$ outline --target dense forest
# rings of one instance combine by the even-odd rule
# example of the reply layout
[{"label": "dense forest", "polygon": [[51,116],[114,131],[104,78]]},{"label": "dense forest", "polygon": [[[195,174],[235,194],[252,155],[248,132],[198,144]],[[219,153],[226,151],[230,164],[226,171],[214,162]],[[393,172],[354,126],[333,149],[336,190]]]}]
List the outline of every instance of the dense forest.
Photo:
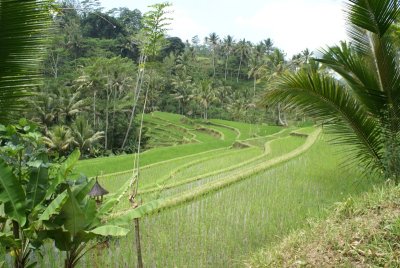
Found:
[{"label": "dense forest", "polygon": [[[41,70],[44,76],[44,84],[37,88],[37,95],[32,99],[33,111],[26,114],[29,118],[40,124],[43,133],[46,137],[46,144],[56,154],[66,155],[78,146],[85,157],[131,152],[135,150],[135,141],[138,135],[138,120],[131,120],[132,115],[137,118],[143,107],[145,96],[146,100],[145,114],[156,110],[176,113],[196,118],[216,118],[249,122],[285,125],[287,120],[282,107],[259,104],[260,97],[272,81],[284,73],[297,70],[309,65],[312,53],[307,49],[288,60],[284,52],[275,46],[269,37],[256,44],[244,39],[236,39],[230,35],[221,37],[216,33],[211,33],[202,40],[196,35],[189,41],[167,35],[169,20],[168,11],[161,10],[158,18],[161,23],[159,49],[146,58],[145,71],[141,74],[139,69],[144,66],[143,58],[144,50],[141,46],[144,27],[143,13],[137,9],[120,8],[104,11],[97,1],[85,1],[81,2],[65,1],[57,7],[52,19],[51,33],[47,42],[45,57]],[[142,93],[136,95],[135,88],[141,83]],[[145,145],[146,138],[144,134],[142,144]]]}]

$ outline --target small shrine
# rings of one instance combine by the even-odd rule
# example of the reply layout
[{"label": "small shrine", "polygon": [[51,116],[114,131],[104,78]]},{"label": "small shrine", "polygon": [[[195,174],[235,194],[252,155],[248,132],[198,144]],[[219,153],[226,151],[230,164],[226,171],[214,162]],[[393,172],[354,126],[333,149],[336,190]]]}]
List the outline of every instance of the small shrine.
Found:
[{"label": "small shrine", "polygon": [[100,185],[98,181],[98,179],[96,176],[96,181],[92,188],[88,194],[91,197],[95,199],[98,204],[103,202],[103,196],[109,193],[109,192]]}]

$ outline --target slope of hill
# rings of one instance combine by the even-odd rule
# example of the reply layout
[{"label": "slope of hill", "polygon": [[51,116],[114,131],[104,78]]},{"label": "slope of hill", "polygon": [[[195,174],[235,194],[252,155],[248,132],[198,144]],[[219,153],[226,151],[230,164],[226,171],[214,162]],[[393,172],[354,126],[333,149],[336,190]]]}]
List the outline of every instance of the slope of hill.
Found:
[{"label": "slope of hill", "polygon": [[349,198],[345,201],[337,204],[328,219],[314,223],[307,230],[296,231],[283,240],[279,245],[265,249],[255,254],[246,263],[246,267],[400,267],[400,247],[399,243],[400,235],[400,187],[389,185],[382,187],[376,188],[371,192],[356,198]]}]

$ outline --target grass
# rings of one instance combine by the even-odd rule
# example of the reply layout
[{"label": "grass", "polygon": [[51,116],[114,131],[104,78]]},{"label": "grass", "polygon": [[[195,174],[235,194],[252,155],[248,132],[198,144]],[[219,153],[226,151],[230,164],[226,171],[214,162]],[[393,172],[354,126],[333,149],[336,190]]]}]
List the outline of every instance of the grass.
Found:
[{"label": "grass", "polygon": [[[339,167],[342,160],[344,148],[329,146],[325,141],[325,137],[318,139],[314,145],[316,133],[307,138],[289,135],[293,129],[263,126],[256,127],[249,124],[219,120],[211,120],[218,125],[202,125],[203,123],[186,120],[183,116],[157,112],[147,118],[154,129],[158,123],[164,127],[170,124],[181,126],[184,133],[192,133],[199,142],[169,147],[151,149],[141,155],[141,170],[140,191],[155,190],[141,195],[144,201],[158,199],[163,209],[141,219],[142,250],[146,267],[241,267],[250,254],[275,245],[285,236],[294,231],[306,227],[310,218],[318,218],[327,216],[326,210],[336,202],[369,190],[373,184],[372,180],[359,181],[362,173],[356,166]],[[97,248],[83,258],[80,267],[135,267],[136,263],[133,231],[125,239],[111,240],[108,248]],[[131,172],[133,155],[117,157],[80,161],[79,171],[86,170],[94,174],[101,169],[105,172],[127,171],[100,177],[100,183],[112,193],[129,179]],[[51,247],[45,250],[45,258],[39,261],[39,266],[61,266],[61,255]],[[195,129],[200,125],[222,133],[220,138]],[[242,149],[228,149],[239,138],[251,147]],[[130,206],[125,197],[118,208],[117,215],[123,215]],[[295,131],[305,134],[313,133],[314,127]],[[170,133],[182,131],[179,127]],[[257,137],[261,134],[272,136]]]},{"label": "grass", "polygon": [[[220,139],[205,132],[196,130],[200,123],[187,124],[184,116],[180,115],[161,112],[155,112],[145,116],[145,123],[151,124],[149,132],[155,134],[150,141],[150,145],[162,145],[163,147],[153,148],[141,154],[141,165],[143,166],[167,160],[199,153],[220,148],[228,147],[236,140],[237,134],[234,130],[223,126],[203,125],[203,127],[213,129],[223,134],[223,139]],[[123,155],[84,160],[79,161],[75,172],[84,174],[89,177],[104,174],[126,171],[132,169],[134,156],[130,154],[128,155]],[[282,128],[277,127],[272,127],[262,126],[264,133],[275,133]],[[241,126],[246,132],[250,129],[257,129],[257,126],[243,123],[236,123],[232,123]],[[164,128],[168,128],[168,131],[160,131]],[[157,127],[157,131],[150,131]],[[183,137],[185,137],[185,141],[182,143]],[[173,146],[165,147],[167,145],[175,145]],[[185,143],[189,141],[194,143]],[[244,137],[248,137],[247,133]],[[224,122],[230,122],[221,120]]]},{"label": "grass", "polygon": [[[213,139],[208,143],[204,143],[186,144],[169,147],[155,148],[147,151],[141,154],[141,165],[147,165],[167,160],[190,155],[221,148],[228,147],[231,143],[224,141],[218,141]],[[76,168],[76,173],[82,173],[88,176],[95,176],[102,173],[106,174],[111,173],[128,170],[132,169],[134,156],[132,155],[120,155],[122,156],[106,157],[79,161]]]},{"label": "grass", "polygon": [[243,140],[256,137],[259,136],[264,136],[273,134],[281,130],[283,128],[277,126],[255,125],[241,122],[237,122],[215,119],[211,119],[210,122],[231,127],[237,129],[240,133],[239,139]]},{"label": "grass", "polygon": [[373,191],[356,198],[350,198],[343,202],[339,203],[330,211],[330,215],[326,220],[313,222],[309,228],[294,232],[277,245],[273,247],[266,248],[254,254],[245,262],[247,267],[400,267],[400,248],[399,244],[400,230],[400,187],[389,184],[377,187]]},{"label": "grass", "polygon": [[[323,140],[319,140],[307,153],[273,168],[259,173],[243,181],[178,206],[144,218],[141,222],[143,253],[146,267],[242,267],[242,260],[250,253],[278,242],[285,236],[292,231],[306,226],[309,218],[326,216],[326,209],[336,202],[370,189],[372,181],[360,181],[361,173],[356,168],[348,169],[337,169],[342,157],[335,148],[326,144]],[[92,255],[84,260],[85,266],[92,266],[96,263],[110,263],[113,267],[135,266],[135,255],[133,245],[133,233],[126,238],[112,242],[109,249],[96,256]]]}]

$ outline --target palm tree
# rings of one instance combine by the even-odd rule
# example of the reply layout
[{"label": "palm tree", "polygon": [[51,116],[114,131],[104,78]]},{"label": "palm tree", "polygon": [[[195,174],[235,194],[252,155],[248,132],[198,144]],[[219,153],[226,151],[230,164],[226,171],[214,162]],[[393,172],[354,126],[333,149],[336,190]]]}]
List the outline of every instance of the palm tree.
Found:
[{"label": "palm tree", "polygon": [[224,78],[226,82],[227,76],[227,70],[229,57],[233,49],[234,43],[233,37],[229,35],[223,40],[223,46],[225,54],[225,76]]},{"label": "palm tree", "polygon": [[190,101],[193,97],[192,90],[192,78],[184,73],[185,72],[180,72],[180,73],[172,78],[172,82],[171,83],[173,87],[174,92],[173,97],[179,101],[181,115],[186,113],[186,108]]},{"label": "palm tree", "polygon": [[264,44],[260,43],[252,50],[252,53],[249,61],[249,65],[250,69],[248,73],[248,77],[253,77],[253,87],[254,97],[256,93],[256,86],[257,78],[259,78],[260,77],[262,72],[262,68],[264,64],[263,58],[265,50]]},{"label": "palm tree", "polygon": [[353,146],[354,155],[353,160],[361,161],[370,170],[385,171],[387,176],[394,176],[398,183],[400,160],[399,147],[400,121],[399,117],[400,111],[400,69],[396,49],[393,45],[389,29],[400,13],[399,2],[395,0],[349,0],[346,11],[350,44],[342,42],[342,44],[324,49],[322,57],[318,59],[331,72],[317,72],[311,68],[301,70],[297,73],[283,75],[276,84],[274,90],[267,92],[265,98],[265,102],[285,102],[291,106],[295,106],[315,117],[328,123],[329,129],[338,134],[338,140]]},{"label": "palm tree", "polygon": [[215,65],[216,57],[216,50],[218,45],[219,37],[215,32],[212,33],[208,35],[210,36],[206,39],[209,44],[210,44],[212,52],[212,57],[213,73],[213,77],[215,77],[216,69]]},{"label": "palm tree", "polygon": [[270,55],[274,49],[274,45],[272,40],[269,38],[268,38],[264,40],[263,39],[262,43],[265,47],[265,48],[267,55]]},{"label": "palm tree", "polygon": [[[74,142],[78,145],[81,152],[84,153],[91,153],[94,145],[99,142],[103,137],[104,139],[104,132],[102,131],[94,132],[87,120],[84,116],[78,116],[74,122],[72,126],[72,133],[74,137]],[[53,140],[52,143],[54,143]]]},{"label": "palm tree", "polygon": [[213,82],[210,80],[202,80],[197,86],[194,93],[195,97],[200,103],[203,107],[204,111],[203,113],[204,117],[203,118],[208,121],[208,109],[211,103],[217,100],[217,93],[213,86]]},{"label": "palm tree", "polygon": [[58,108],[61,116],[64,116],[64,121],[67,125],[71,124],[75,116],[85,108],[87,104],[86,100],[81,98],[81,93],[79,90],[74,92],[72,92],[70,88],[66,87],[65,87],[58,90],[59,98],[59,106]]},{"label": "palm tree", "polygon": [[24,1],[8,0],[2,0],[0,4],[0,99],[0,123],[9,123],[12,119],[20,117],[20,112],[26,109],[26,101],[25,97],[30,96],[34,88],[41,82],[37,72],[38,60],[44,51],[45,39],[44,33],[48,26],[49,22],[48,5],[47,1],[28,0]]},{"label": "palm tree", "polygon": [[243,39],[239,41],[236,47],[236,51],[238,52],[240,56],[239,65],[237,73],[237,82],[239,81],[239,77],[243,60],[249,56],[250,52],[250,46],[249,42],[244,39]]},{"label": "palm tree", "polygon": [[75,144],[75,140],[69,127],[62,125],[55,126],[55,127],[47,133],[48,136],[43,138],[44,142],[50,149],[52,152],[57,153],[61,156],[66,156],[69,151],[71,147]]}]

